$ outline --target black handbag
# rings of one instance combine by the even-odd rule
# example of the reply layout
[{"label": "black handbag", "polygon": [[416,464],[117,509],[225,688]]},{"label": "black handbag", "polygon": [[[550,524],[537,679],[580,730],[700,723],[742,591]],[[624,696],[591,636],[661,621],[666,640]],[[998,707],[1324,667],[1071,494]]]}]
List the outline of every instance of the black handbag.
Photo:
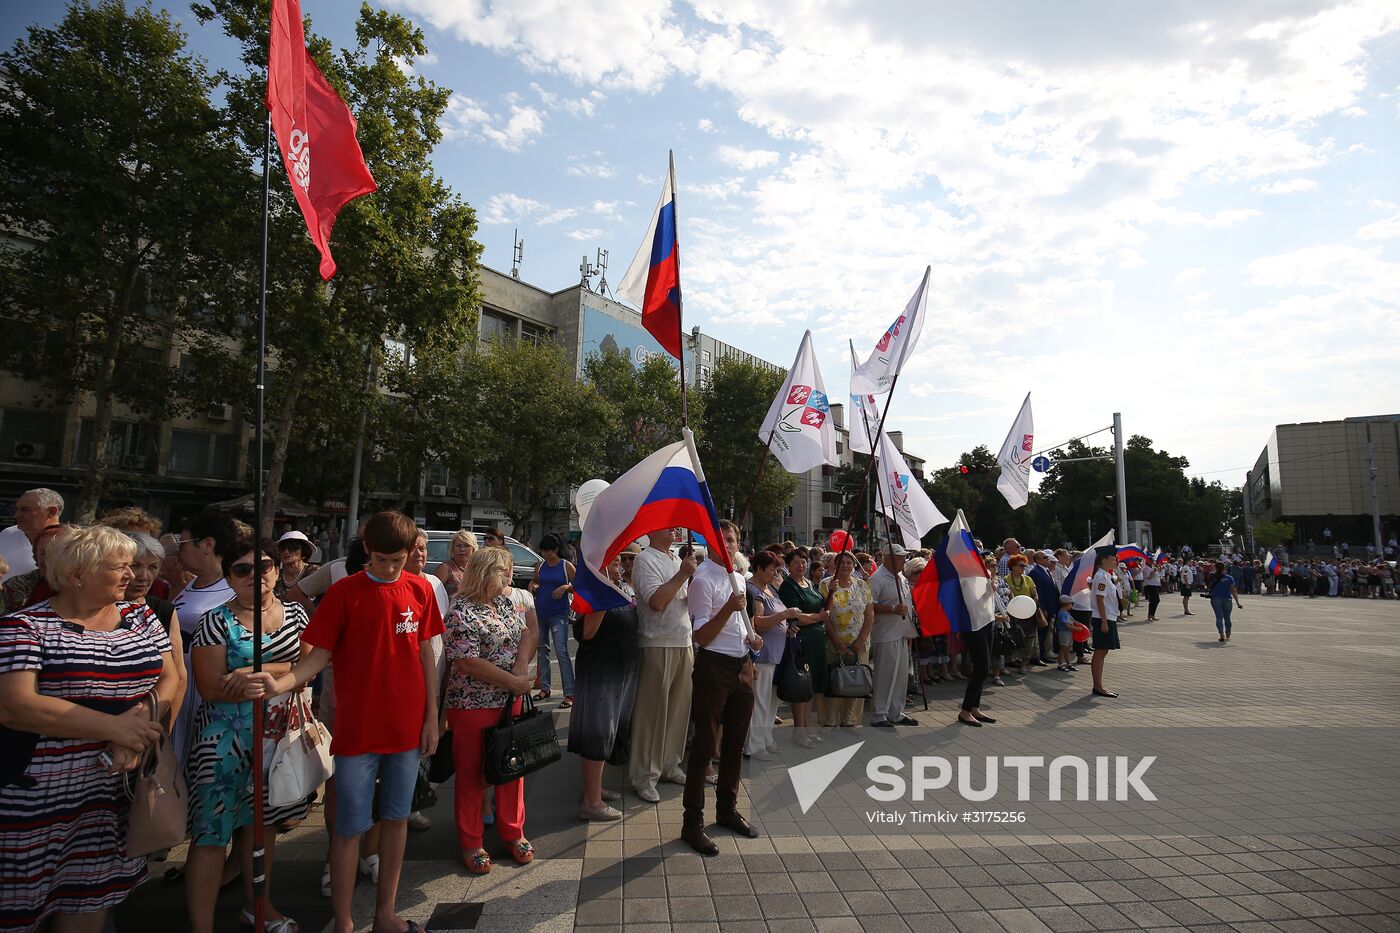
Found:
[{"label": "black handbag", "polygon": [[791,634],[787,639],[783,659],[775,673],[774,684],[778,698],[787,703],[798,704],[810,701],[814,696],[813,683],[810,668],[802,653],[800,637]]},{"label": "black handbag", "polygon": [[1011,657],[1020,651],[1021,645],[1013,636],[1009,626],[1001,623],[995,623],[995,628],[992,643],[992,652],[993,656]]},{"label": "black handbag", "polygon": [[502,711],[499,724],[484,731],[483,767],[485,780],[492,785],[503,785],[519,779],[556,761],[562,757],[552,716],[536,707],[528,692],[523,696],[522,713],[518,716],[512,715],[513,702],[508,702]]},{"label": "black handbag", "polygon": [[455,761],[453,755],[453,733],[450,729],[441,734],[436,752],[430,757],[427,774],[429,781],[435,784],[443,783],[455,775]]},{"label": "black handbag", "polygon": [[873,668],[868,664],[860,662],[854,651],[842,655],[838,662],[829,664],[827,670],[827,687],[825,695],[830,698],[871,698],[874,693],[874,683]]}]

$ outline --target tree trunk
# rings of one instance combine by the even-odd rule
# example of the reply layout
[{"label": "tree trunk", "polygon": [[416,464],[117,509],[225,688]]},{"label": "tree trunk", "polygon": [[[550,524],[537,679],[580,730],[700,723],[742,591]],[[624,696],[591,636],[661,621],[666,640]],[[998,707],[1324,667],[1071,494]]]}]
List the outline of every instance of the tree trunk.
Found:
[{"label": "tree trunk", "polygon": [[[271,462],[268,466],[268,479],[264,490],[263,527],[257,530],[259,538],[270,538],[274,525],[277,499],[280,491],[291,430],[294,422],[294,414],[301,390],[309,367],[303,365],[293,367],[276,425]],[[255,490],[257,479],[255,475]]]},{"label": "tree trunk", "polygon": [[102,357],[98,364],[93,390],[96,404],[90,441],[91,447],[82,484],[78,506],[74,518],[80,524],[91,524],[94,520],[105,482],[108,465],[108,439],[113,418],[113,400],[111,390],[117,358],[119,352],[139,269],[136,259],[131,259],[128,263],[124,282],[107,324]]}]

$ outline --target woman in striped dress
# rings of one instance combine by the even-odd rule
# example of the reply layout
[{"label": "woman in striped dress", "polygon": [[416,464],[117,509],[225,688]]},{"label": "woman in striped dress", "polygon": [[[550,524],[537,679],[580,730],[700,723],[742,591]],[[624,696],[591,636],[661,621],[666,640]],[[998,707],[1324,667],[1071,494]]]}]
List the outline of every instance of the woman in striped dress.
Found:
[{"label": "woman in striped dress", "polygon": [[0,765],[6,770],[0,788],[0,930],[33,930],[54,916],[64,931],[98,931],[107,912],[146,878],[146,859],[125,857],[126,804],[118,771],[134,768],[141,752],[160,737],[160,728],[149,720],[149,693],[154,689],[161,714],[167,711],[178,684],[169,641],[156,615],[144,604],[121,601],[132,576],[130,564],[137,547],[128,537],[109,527],[68,530],[50,543],[45,573],[55,597],[0,619],[0,726]]},{"label": "woman in striped dress", "polygon": [[[190,793],[189,823],[191,842],[186,869],[186,892],[192,930],[207,933],[214,929],[214,909],[225,861],[225,851],[231,840],[242,867],[245,926],[253,922],[251,854],[253,803],[250,787],[252,764],[252,704],[245,699],[238,673],[251,671],[253,643],[252,626],[254,573],[261,573],[262,647],[263,670],[276,675],[285,674],[304,652],[300,638],[309,620],[302,604],[279,600],[275,593],[280,561],[276,547],[269,541],[256,548],[250,540],[238,544],[223,561],[223,572],[233,591],[232,600],[203,614],[191,645],[191,667],[194,683],[203,701],[195,721],[193,742],[187,765]],[[277,742],[300,715],[310,717],[309,689],[275,697],[266,704],[264,733],[264,780]],[[270,829],[264,836],[268,904],[266,926],[269,933],[292,933],[298,926],[271,905],[276,833]],[[264,825],[271,827],[284,820],[304,819],[308,808],[304,800],[289,805],[263,808]]]}]

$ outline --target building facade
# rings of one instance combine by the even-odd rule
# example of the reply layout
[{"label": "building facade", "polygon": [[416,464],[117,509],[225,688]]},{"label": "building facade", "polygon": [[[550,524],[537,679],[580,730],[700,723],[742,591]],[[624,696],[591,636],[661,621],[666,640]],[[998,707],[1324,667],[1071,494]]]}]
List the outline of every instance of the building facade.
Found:
[{"label": "building facade", "polygon": [[[1295,546],[1349,543],[1353,555],[1375,541],[1375,515],[1378,511],[1382,542],[1390,540],[1400,528],[1400,415],[1392,414],[1332,421],[1277,425],[1247,476],[1244,487],[1246,525],[1251,528],[1260,521],[1288,521],[1296,526]],[[1376,471],[1373,498],[1371,469]]]}]

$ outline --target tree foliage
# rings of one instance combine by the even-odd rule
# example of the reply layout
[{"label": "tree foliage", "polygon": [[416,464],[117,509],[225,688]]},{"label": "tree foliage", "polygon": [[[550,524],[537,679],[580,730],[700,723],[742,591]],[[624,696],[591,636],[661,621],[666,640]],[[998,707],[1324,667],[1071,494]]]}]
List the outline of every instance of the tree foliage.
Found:
[{"label": "tree foliage", "polygon": [[[0,58],[0,223],[20,239],[0,264],[4,313],[23,333],[11,333],[0,363],[39,382],[60,405],[91,393],[97,405],[91,438],[107,439],[116,402],[152,419],[187,411],[201,400],[196,382],[184,381],[170,358],[153,350],[178,339],[200,316],[229,315],[232,230],[252,206],[246,166],[223,116],[210,102],[217,83],[201,61],[185,52],[185,37],[166,12],[104,0],[74,3],[54,28],[33,28]],[[107,478],[108,444],[93,442],[77,512],[78,520],[91,520]]]},{"label": "tree foliage", "polygon": [[1253,535],[1256,545],[1262,548],[1274,548],[1293,541],[1296,535],[1296,527],[1292,522],[1272,521],[1257,521],[1253,527]]},{"label": "tree foliage", "polygon": [[[785,373],[768,370],[749,361],[730,356],[717,362],[704,386],[691,395],[691,422],[695,425],[700,456],[719,513],[739,517],[752,489],[752,540],[770,538],[776,534],[783,513],[797,489],[798,478],[787,472],[771,454],[764,454],[758,431],[769,404],[784,382]],[[760,480],[755,484],[761,455],[768,458]]]},{"label": "tree foliage", "polygon": [[593,385],[607,406],[609,427],[603,442],[600,478],[611,481],[660,447],[679,440],[681,427],[679,382],[676,369],[666,358],[651,355],[642,366],[634,368],[629,358],[619,352],[596,352],[588,355],[583,368],[584,378]]}]

